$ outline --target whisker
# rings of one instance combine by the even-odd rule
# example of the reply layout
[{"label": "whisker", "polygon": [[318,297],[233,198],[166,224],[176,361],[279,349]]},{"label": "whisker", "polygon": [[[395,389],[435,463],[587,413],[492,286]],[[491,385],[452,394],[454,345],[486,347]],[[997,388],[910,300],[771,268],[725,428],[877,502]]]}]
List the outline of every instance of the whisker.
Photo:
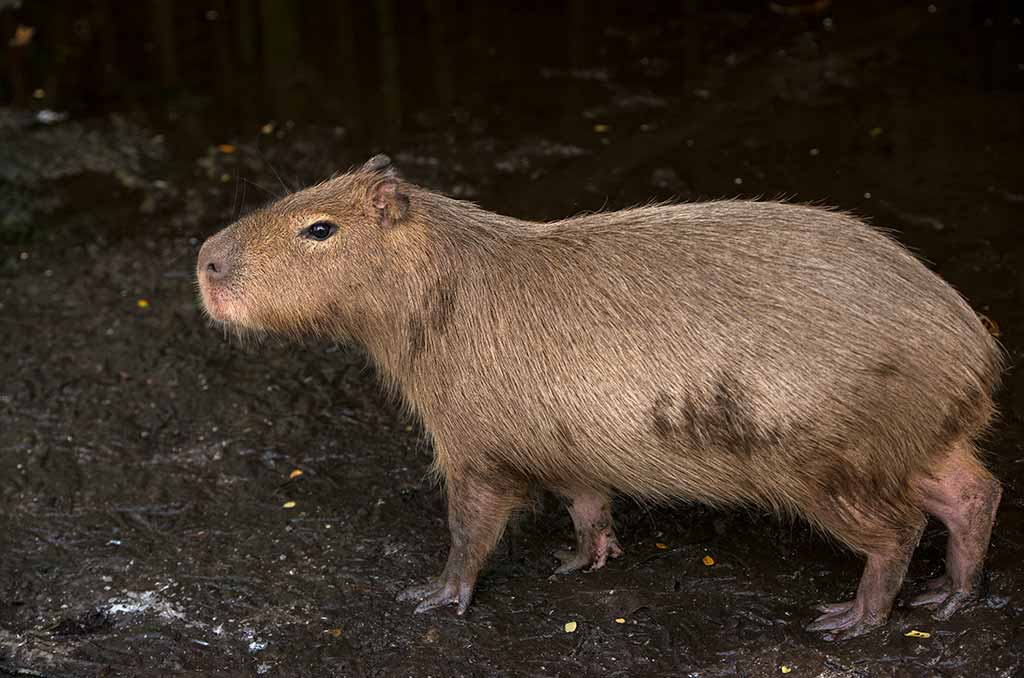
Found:
[{"label": "whisker", "polygon": [[242,183],[242,192],[241,199],[238,206],[238,210],[235,215],[233,219],[237,220],[241,213],[241,212],[245,205],[245,199],[247,187],[248,183]]},{"label": "whisker", "polygon": [[236,169],[236,177],[234,194],[233,198],[232,213],[233,214],[232,219],[235,219],[240,210],[240,206],[238,202],[239,192],[239,187],[241,183],[240,178],[240,171]]},{"label": "whisker", "polygon": [[276,199],[280,199],[282,196],[277,195],[277,194],[263,186],[246,178],[242,178],[242,181],[259,189]]},{"label": "whisker", "polygon": [[264,163],[268,166],[279,182],[285,191],[285,195],[287,195],[294,192],[294,189],[289,188],[285,183],[277,171],[264,154],[257,143],[256,149]]}]

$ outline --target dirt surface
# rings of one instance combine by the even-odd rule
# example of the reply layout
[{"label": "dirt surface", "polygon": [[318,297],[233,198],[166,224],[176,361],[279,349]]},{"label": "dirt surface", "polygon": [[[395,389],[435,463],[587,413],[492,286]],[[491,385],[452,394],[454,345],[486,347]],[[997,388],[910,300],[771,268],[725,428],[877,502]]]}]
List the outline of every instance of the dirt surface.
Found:
[{"label": "dirt surface", "polygon": [[[547,218],[668,198],[781,196],[849,209],[893,230],[996,324],[1013,363],[1019,363],[1023,343],[1024,59],[1020,5],[1007,2],[838,3],[835,11],[789,15],[761,2],[692,1],[655,9],[574,3],[509,11],[448,3],[229,3],[30,3],[0,10],[4,44],[34,27],[28,43],[8,46],[0,134],[0,675],[59,677],[130,676],[1022,676],[1024,666],[1024,380],[1011,369],[1000,397],[1002,419],[985,447],[1005,487],[984,595],[974,608],[946,622],[900,607],[886,630],[843,644],[803,631],[818,603],[851,597],[860,572],[860,560],[807,530],[756,512],[716,512],[697,506],[656,509],[621,501],[615,508],[626,556],[597,572],[555,578],[553,552],[572,543],[568,514],[549,496],[512,528],[483,575],[471,613],[414,615],[394,594],[440,569],[448,547],[443,496],[424,478],[431,455],[414,426],[379,392],[372,369],[350,348],[320,344],[239,346],[208,327],[197,307],[192,270],[201,239],[283,187],[313,181],[386,149],[411,180],[522,218]],[[932,524],[913,562],[904,595],[942,568],[945,532]]]}]

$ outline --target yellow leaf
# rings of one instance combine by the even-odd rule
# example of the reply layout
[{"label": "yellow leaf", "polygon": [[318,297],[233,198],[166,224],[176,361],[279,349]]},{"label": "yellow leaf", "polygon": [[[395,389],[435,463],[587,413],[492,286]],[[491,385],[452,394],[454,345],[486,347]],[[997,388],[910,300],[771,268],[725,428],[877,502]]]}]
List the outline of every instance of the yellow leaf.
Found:
[{"label": "yellow leaf", "polygon": [[606,124],[599,124],[594,124],[593,128],[594,132],[601,134],[606,133],[610,130],[610,125]]},{"label": "yellow leaf", "polygon": [[787,674],[792,672],[792,668],[788,666],[784,665],[783,664],[780,668],[781,673],[786,674]]},{"label": "yellow leaf", "polygon": [[9,40],[9,45],[13,47],[22,47],[28,45],[32,40],[36,29],[34,27],[23,25],[18,25],[15,30],[14,36]]},{"label": "yellow leaf", "polygon": [[339,628],[333,628],[326,631],[326,633],[336,638],[340,637],[342,634],[342,630]]},{"label": "yellow leaf", "polygon": [[655,544],[656,548],[660,550],[668,550],[668,545],[659,542]]},{"label": "yellow leaf", "polygon": [[150,307],[150,302],[146,299],[137,299],[137,307],[141,309],[146,309]]},{"label": "yellow leaf", "polygon": [[916,630],[911,630],[904,634],[907,637],[917,638],[921,638],[925,639],[930,638],[931,634],[928,632],[924,632]]},{"label": "yellow leaf", "polygon": [[702,560],[702,561],[704,565],[709,567],[714,565],[715,564],[715,560],[709,555],[705,555]]},{"label": "yellow leaf", "polygon": [[617,618],[613,621],[618,624],[625,624],[627,619],[619,617],[621,618]]},{"label": "yellow leaf", "polygon": [[227,154],[232,154],[236,152],[236,147],[231,144],[221,144],[216,147],[221,152]]},{"label": "yellow leaf", "polygon": [[295,469],[288,475],[289,479],[293,479],[303,475],[303,471],[300,469]]},{"label": "yellow leaf", "polygon": [[291,509],[295,507],[297,505],[295,501],[287,501],[281,506],[286,509]]},{"label": "yellow leaf", "polygon": [[576,632],[578,626],[576,621],[569,621],[564,626],[564,631],[567,633],[572,633]]}]

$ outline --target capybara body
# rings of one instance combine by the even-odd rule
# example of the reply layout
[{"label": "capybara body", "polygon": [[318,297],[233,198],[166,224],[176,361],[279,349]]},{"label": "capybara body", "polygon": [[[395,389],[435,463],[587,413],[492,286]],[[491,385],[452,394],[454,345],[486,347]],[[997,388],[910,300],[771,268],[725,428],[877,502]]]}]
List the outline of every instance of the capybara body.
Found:
[{"label": "capybara body", "polygon": [[621,552],[610,520],[610,497],[619,493],[649,502],[694,500],[718,506],[755,505],[804,519],[867,558],[856,600],[827,607],[810,628],[856,635],[885,622],[928,513],[939,517],[951,531],[946,574],[915,600],[950,615],[976,591],[1000,487],[977,460],[973,440],[988,425],[1001,369],[1001,352],[963,298],[892,239],[844,212],[773,202],[726,201],[653,206],[543,223],[517,221],[412,185],[400,178],[387,159],[378,155],[363,167],[292,195],[246,217],[208,240],[199,256],[198,273],[205,308],[215,320],[250,330],[351,339],[363,348],[432,437],[436,468],[447,484],[452,545],[447,566],[438,580],[406,592],[425,609],[453,603],[466,610],[481,566],[500,537],[510,512],[525,504],[531,486],[544,486],[565,498],[577,529],[577,547],[559,570],[599,567]]}]

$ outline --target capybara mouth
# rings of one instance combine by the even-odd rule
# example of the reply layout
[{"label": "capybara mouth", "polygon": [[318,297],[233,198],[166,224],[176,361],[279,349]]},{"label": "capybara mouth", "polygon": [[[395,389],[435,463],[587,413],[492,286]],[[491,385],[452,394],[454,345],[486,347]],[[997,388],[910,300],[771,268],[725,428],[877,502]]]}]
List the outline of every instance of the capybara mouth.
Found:
[{"label": "capybara mouth", "polygon": [[208,316],[215,321],[228,324],[244,325],[244,319],[243,306],[240,299],[228,290],[215,285],[203,282],[200,286],[202,304]]}]

